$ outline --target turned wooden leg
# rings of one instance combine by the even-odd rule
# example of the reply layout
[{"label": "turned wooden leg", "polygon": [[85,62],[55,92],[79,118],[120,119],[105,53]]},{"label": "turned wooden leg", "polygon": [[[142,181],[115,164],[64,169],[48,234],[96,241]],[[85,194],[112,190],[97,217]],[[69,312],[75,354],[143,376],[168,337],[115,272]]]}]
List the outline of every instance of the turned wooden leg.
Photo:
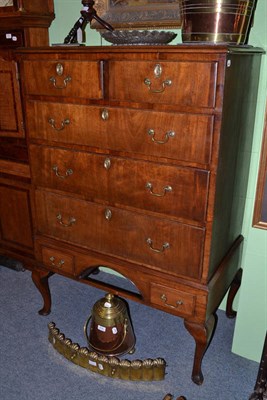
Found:
[{"label": "turned wooden leg", "polygon": [[195,352],[193,368],[192,373],[192,378],[193,382],[199,385],[203,383],[204,378],[202,373],[201,366],[203,357],[207,349],[214,331],[215,329],[215,324],[217,320],[216,314],[210,316],[204,325],[188,321],[184,321],[185,326],[188,331],[193,337],[195,340],[196,345]]},{"label": "turned wooden leg", "polygon": [[42,309],[38,311],[39,314],[44,316],[49,314],[51,310],[51,294],[50,292],[48,280],[51,275],[53,275],[54,274],[48,271],[34,270],[32,273],[32,279],[35,285],[39,291],[43,298],[44,304]]},{"label": "turned wooden leg", "polygon": [[239,289],[241,284],[242,276],[242,269],[239,269],[236,274],[232,283],[230,287],[227,299],[226,312],[227,317],[230,318],[235,318],[236,316],[236,311],[233,310],[233,302],[237,292]]}]

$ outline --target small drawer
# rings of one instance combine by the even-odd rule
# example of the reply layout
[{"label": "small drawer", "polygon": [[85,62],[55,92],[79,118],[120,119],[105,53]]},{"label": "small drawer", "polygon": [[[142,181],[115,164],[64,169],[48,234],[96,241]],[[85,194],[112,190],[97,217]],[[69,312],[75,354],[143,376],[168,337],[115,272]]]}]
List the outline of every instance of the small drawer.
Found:
[{"label": "small drawer", "polygon": [[74,271],[74,257],[70,255],[54,249],[46,247],[42,247],[41,251],[42,255],[42,262],[48,267],[54,270],[62,271],[67,272],[72,274]]},{"label": "small drawer", "polygon": [[193,315],[195,307],[195,300],[196,296],[189,294],[179,290],[174,289],[161,285],[151,283],[151,302],[158,305],[162,306],[167,309],[172,311],[177,312],[177,314],[189,315]]},{"label": "small drawer", "polygon": [[101,71],[100,64],[96,61],[71,61],[50,60],[46,61],[23,61],[24,75],[30,78],[24,81],[26,94],[35,95],[48,95],[60,97],[64,97],[69,96],[79,98],[101,99],[103,96],[101,85]]},{"label": "small drawer", "polygon": [[169,61],[156,62],[136,61],[111,61],[109,64],[109,72],[110,76],[109,83],[109,94],[111,100],[119,100],[138,102],[146,102],[156,104],[168,104],[193,107],[214,107],[217,79],[217,62],[197,61],[192,62],[188,61],[171,62]]}]

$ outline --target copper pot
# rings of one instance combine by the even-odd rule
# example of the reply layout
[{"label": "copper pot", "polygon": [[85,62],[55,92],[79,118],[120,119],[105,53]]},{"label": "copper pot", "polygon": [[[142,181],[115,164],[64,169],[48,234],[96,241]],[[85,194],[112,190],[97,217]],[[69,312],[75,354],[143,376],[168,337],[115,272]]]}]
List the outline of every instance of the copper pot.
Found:
[{"label": "copper pot", "polygon": [[[126,353],[134,353],[135,338],[130,318],[127,309],[127,305],[125,301],[110,293],[105,295],[105,297],[96,302],[93,307],[92,312],[85,323],[84,327],[84,331],[88,344],[89,348],[99,353],[112,356],[125,354]],[[90,321],[90,332],[88,336],[88,327]]]},{"label": "copper pot", "polygon": [[191,42],[202,42],[215,44],[219,43],[232,44],[244,44],[247,42],[252,19],[256,6],[257,0],[181,0],[182,22],[182,39],[184,43]]}]

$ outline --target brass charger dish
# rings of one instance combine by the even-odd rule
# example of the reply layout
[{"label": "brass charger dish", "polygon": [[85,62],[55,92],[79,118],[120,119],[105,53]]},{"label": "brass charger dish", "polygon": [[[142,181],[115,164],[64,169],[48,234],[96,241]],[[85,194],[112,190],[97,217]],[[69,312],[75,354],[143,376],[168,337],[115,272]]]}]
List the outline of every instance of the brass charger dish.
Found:
[{"label": "brass charger dish", "polygon": [[111,31],[100,32],[101,36],[107,41],[115,45],[164,45],[170,43],[177,35],[176,33],[167,31],[152,31],[146,30],[142,31],[138,30],[115,30],[111,32]]}]

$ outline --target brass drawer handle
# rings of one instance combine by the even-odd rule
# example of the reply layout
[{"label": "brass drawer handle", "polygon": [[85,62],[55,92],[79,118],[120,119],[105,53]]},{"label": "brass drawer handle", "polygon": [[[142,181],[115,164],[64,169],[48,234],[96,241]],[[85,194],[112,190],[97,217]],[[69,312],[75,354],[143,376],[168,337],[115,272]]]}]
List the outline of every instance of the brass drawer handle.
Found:
[{"label": "brass drawer handle", "polygon": [[164,294],[162,294],[160,298],[161,298],[161,299],[164,303],[166,305],[171,308],[175,309],[180,308],[178,307],[184,304],[182,300],[178,299],[180,300],[177,300],[175,304],[176,304],[175,306],[171,304],[170,305],[167,301],[167,296]]},{"label": "brass drawer handle", "polygon": [[159,249],[153,247],[153,242],[151,238],[147,238],[146,242],[147,242],[148,245],[151,250],[157,253],[163,253],[166,249],[170,248],[170,244],[167,242],[163,243],[162,247],[163,248]]},{"label": "brass drawer handle", "polygon": [[49,78],[50,82],[52,82],[54,87],[57,89],[62,89],[66,88],[68,83],[71,81],[71,77],[69,76],[65,77],[63,81],[63,85],[58,85],[56,81],[57,78],[52,76],[52,77]]},{"label": "brass drawer handle", "polygon": [[166,195],[167,192],[172,192],[172,187],[168,185],[164,187],[163,188],[163,193],[154,193],[153,190],[153,186],[151,182],[147,182],[146,185],[146,187],[151,195],[158,197],[162,197]]},{"label": "brass drawer handle", "polygon": [[144,81],[145,85],[147,85],[151,93],[160,93],[164,92],[167,86],[171,86],[172,82],[170,79],[164,80],[161,84],[161,88],[159,89],[152,89],[152,83],[149,78],[145,78]]},{"label": "brass drawer handle", "polygon": [[65,127],[65,126],[70,124],[70,120],[68,119],[64,119],[66,120],[61,121],[61,126],[57,127],[55,124],[55,120],[53,118],[49,118],[48,122],[52,127],[54,130],[59,131],[63,130]]},{"label": "brass drawer handle", "polygon": [[56,218],[58,219],[56,220],[60,223],[59,224],[65,227],[69,227],[75,224],[76,223],[76,219],[74,217],[70,217],[68,222],[66,223],[63,222],[63,219],[61,214],[59,213]]},{"label": "brass drawer handle", "polygon": [[48,259],[51,261],[51,265],[56,267],[59,268],[61,268],[64,264],[65,262],[62,258],[56,265],[55,262],[55,258],[56,257],[52,256]]},{"label": "brass drawer handle", "polygon": [[52,169],[55,173],[55,175],[61,179],[64,179],[69,176],[73,174],[73,170],[70,168],[66,170],[65,175],[60,174],[59,169],[57,165],[54,165],[52,168]]},{"label": "brass drawer handle", "polygon": [[157,144],[164,144],[168,142],[169,138],[171,138],[175,136],[175,132],[173,131],[169,131],[165,133],[165,139],[161,141],[160,140],[156,140],[155,137],[155,133],[154,129],[149,129],[147,133],[148,133],[148,135],[152,137],[152,141]]}]

